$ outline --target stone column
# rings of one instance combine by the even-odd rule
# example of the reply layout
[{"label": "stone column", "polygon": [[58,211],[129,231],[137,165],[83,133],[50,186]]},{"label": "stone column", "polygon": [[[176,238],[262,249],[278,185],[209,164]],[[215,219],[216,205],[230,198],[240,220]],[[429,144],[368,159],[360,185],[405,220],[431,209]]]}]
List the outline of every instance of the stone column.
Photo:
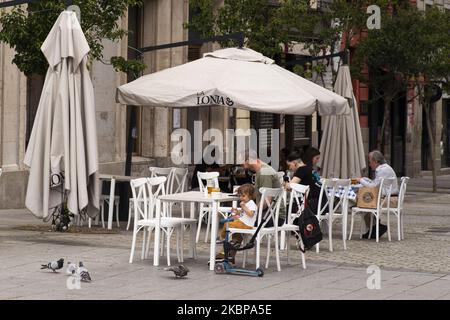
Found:
[{"label": "stone column", "polygon": [[28,177],[28,173],[23,163],[25,151],[26,119],[26,111],[27,85],[26,78],[11,61],[14,57],[15,51],[8,46],[2,43],[0,46],[0,166],[4,170],[0,182],[0,209],[9,208],[23,208],[27,182]]},{"label": "stone column", "polygon": [[[182,23],[188,20],[188,1],[148,0],[144,2],[144,11],[143,46],[159,45],[183,41],[187,39],[187,32],[183,28]],[[167,165],[170,151],[170,134],[172,130],[172,110],[161,108],[143,108],[142,117],[143,118],[142,129],[143,142],[142,149],[143,156],[158,158],[157,165]],[[144,53],[144,60],[148,67],[145,73],[151,73],[185,63],[187,58],[187,47],[176,47],[178,48],[165,49]]]},{"label": "stone column", "polygon": [[[113,68],[100,62],[95,61],[91,69],[91,75],[94,88],[97,124],[97,132],[99,152],[99,162],[103,163],[120,162],[125,160],[126,130],[126,106],[115,103],[114,89],[120,84],[123,74],[115,72]],[[103,41],[104,49],[103,51],[104,59],[108,61],[111,56],[117,56],[121,54],[121,49],[120,45],[109,41]]]}]

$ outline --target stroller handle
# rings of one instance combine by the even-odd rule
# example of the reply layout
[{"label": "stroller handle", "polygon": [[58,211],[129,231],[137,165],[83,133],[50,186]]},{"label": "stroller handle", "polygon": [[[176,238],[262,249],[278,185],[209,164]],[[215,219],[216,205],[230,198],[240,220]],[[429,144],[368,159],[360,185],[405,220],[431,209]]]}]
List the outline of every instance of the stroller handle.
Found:
[{"label": "stroller handle", "polygon": [[226,219],[222,219],[221,218],[220,223],[225,223],[230,222],[235,220],[232,218],[224,218]]}]

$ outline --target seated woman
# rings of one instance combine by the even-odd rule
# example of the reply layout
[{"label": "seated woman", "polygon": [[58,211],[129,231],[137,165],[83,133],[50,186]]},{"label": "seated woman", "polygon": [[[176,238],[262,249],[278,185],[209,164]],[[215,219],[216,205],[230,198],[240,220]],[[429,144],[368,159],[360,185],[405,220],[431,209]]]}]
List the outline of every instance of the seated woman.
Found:
[{"label": "seated woman", "polygon": [[[320,193],[322,185],[320,180],[322,180],[318,172],[314,169],[320,159],[320,150],[309,146],[303,153],[299,151],[295,151],[290,154],[287,162],[291,170],[295,170],[294,177],[291,181],[292,182],[310,186],[307,202],[307,206],[316,214],[317,212]],[[324,197],[321,206],[323,209],[326,204],[326,200]],[[326,207],[322,214],[327,213]]]},{"label": "seated woman", "polygon": [[320,151],[317,149],[313,147],[308,147],[304,153],[303,160],[304,158],[304,163],[311,168],[312,168],[312,174],[313,182],[317,185],[320,190],[321,187],[321,178],[319,172],[314,168],[317,168],[317,163],[319,162],[320,158]]},{"label": "seated woman", "polygon": [[[309,206],[313,202],[313,199],[318,198],[320,193],[320,188],[314,182],[312,173],[314,172],[311,167],[306,164],[302,159],[302,151],[293,151],[288,155],[287,160],[287,164],[290,170],[292,170],[294,173],[293,177],[290,182],[305,185],[310,187],[308,199]],[[286,184],[286,189],[290,189],[288,184]]]}]

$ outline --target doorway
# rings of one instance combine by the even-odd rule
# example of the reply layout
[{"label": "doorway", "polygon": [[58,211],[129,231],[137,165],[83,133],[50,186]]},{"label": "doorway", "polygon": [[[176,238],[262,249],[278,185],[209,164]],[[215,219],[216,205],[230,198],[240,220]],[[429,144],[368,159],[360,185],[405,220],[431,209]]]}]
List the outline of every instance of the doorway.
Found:
[{"label": "doorway", "polygon": [[402,95],[402,98],[393,103],[393,109],[392,106],[390,111],[391,127],[391,158],[390,162],[392,167],[398,176],[403,176],[405,173],[405,154],[406,116],[406,97]]}]

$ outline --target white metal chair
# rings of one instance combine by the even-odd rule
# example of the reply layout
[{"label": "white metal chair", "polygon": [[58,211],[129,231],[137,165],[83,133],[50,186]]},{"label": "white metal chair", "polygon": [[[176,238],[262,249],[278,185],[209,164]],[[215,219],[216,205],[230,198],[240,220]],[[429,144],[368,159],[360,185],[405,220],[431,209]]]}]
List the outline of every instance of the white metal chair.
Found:
[{"label": "white metal chair", "polygon": [[[359,213],[366,214],[370,214],[374,216],[376,221],[376,242],[379,242],[379,222],[381,214],[383,210],[390,211],[390,201],[392,186],[396,178],[381,178],[378,190],[377,206],[373,209],[367,208],[353,207],[351,215],[351,222],[349,240],[351,240],[353,230],[354,220],[355,215]],[[370,220],[369,238],[370,240],[372,229],[373,221],[372,216]],[[362,232],[363,220],[361,217],[361,223],[360,238],[362,238]]]},{"label": "white metal chair", "polygon": [[[130,181],[130,185],[132,192],[132,196],[134,216],[134,223],[132,244],[130,256],[129,263],[132,263],[134,255],[135,245],[137,237],[137,233],[142,229],[146,228],[150,229],[154,228],[155,224],[153,217],[149,213],[149,207],[148,203],[150,197],[147,185],[148,181],[147,178],[138,178]],[[141,260],[144,258],[145,248],[145,237],[143,237]]]},{"label": "white metal chair", "polygon": [[[329,215],[333,214],[335,193],[336,191],[336,179],[323,179],[317,206],[317,212],[315,213],[320,225],[321,225],[323,231],[323,221],[327,221],[328,225],[329,247],[332,252],[332,239],[330,233],[331,233],[332,225],[328,220]],[[316,245],[316,252],[318,253],[320,250],[319,242]]]},{"label": "white metal chair", "polygon": [[165,188],[166,194],[169,194],[171,190],[172,179],[173,173],[173,167],[166,167],[168,168],[162,167],[149,167],[150,175],[150,177],[163,177],[163,176],[167,178],[165,185]]},{"label": "white metal chair", "polygon": [[[300,216],[303,211],[304,207],[305,200],[309,192],[309,187],[301,184],[294,183],[290,183],[291,193],[290,197],[288,210],[287,215],[287,220],[284,225],[279,228],[282,233],[287,233],[287,249],[288,265],[290,262],[290,258],[289,254],[290,246],[290,238],[291,232],[294,232],[297,236],[302,250],[304,251],[304,246],[302,242],[301,237],[299,233],[299,229],[298,225],[294,224],[294,220]],[[306,269],[305,256],[301,250],[301,256],[303,269]],[[294,204],[297,204],[295,209]]]},{"label": "white metal chair", "polygon": [[[304,208],[305,200],[305,192],[309,192],[309,187],[301,184],[293,183],[289,183],[290,188],[294,185],[296,189],[296,192],[292,192],[292,187],[290,193],[284,190],[283,199],[285,202],[285,207],[292,211],[294,207],[290,208],[292,201],[292,205],[297,204],[297,208],[296,212],[288,211],[288,218],[287,223],[291,223],[294,219],[298,217]],[[286,247],[286,232],[282,231],[280,241],[280,250],[284,250]],[[286,204],[288,197],[289,193],[289,200],[288,207]],[[289,214],[293,216],[289,216]]]},{"label": "white metal chair", "polygon": [[[149,167],[150,175],[150,177],[166,177],[167,179],[165,185],[165,190],[168,194],[170,190],[170,186],[172,182],[172,176],[173,172],[172,167],[167,168],[159,167]],[[129,200],[129,205],[128,220],[126,230],[128,230],[131,222],[132,217],[133,219],[133,214],[132,214],[134,202],[133,201],[131,197]]]},{"label": "white metal chair", "polygon": [[[172,168],[170,188],[168,192],[166,193],[170,194],[179,193],[185,192],[186,188],[186,182],[188,173],[188,169],[186,168]],[[181,210],[181,215],[184,219],[184,202],[182,202],[181,204],[180,202]],[[172,202],[170,204],[170,210],[172,210],[173,205],[177,204]]]},{"label": "white metal chair", "polygon": [[[159,180],[166,177],[155,177],[151,178],[148,178],[148,184],[150,197],[149,206],[150,204],[149,212],[154,214],[153,216],[156,222],[155,228],[154,251],[155,249],[154,256],[155,257],[160,246],[161,250],[160,254],[162,257],[165,243],[167,250],[167,262],[170,266],[170,238],[175,230],[177,234],[177,256],[179,262],[184,262],[184,256],[183,252],[184,248],[184,231],[188,226],[190,229],[190,239],[193,258],[196,258],[196,251],[194,237],[196,220],[187,218],[173,217],[171,214],[169,203],[164,203],[161,207],[161,202],[158,197],[165,194],[164,185],[161,189],[161,182]],[[151,233],[149,235],[145,257],[149,256],[148,255]],[[160,231],[163,231],[166,237],[160,237]],[[154,266],[158,265],[154,259]]]},{"label": "white metal chair", "polygon": [[[264,216],[265,220],[255,239],[256,259],[256,268],[260,268],[260,257],[261,243],[264,237],[267,236],[267,252],[265,268],[268,268],[270,253],[270,242],[272,235],[275,239],[275,251],[277,267],[277,271],[281,271],[279,255],[279,242],[278,236],[280,228],[277,223],[279,216],[279,210],[282,199],[283,189],[281,188],[260,188],[261,198],[258,208],[258,226],[261,224]],[[251,236],[256,232],[257,227],[250,229],[229,228],[230,236],[234,233],[239,233],[244,235]],[[244,251],[243,267],[245,267],[247,252],[247,250]],[[272,220],[274,225],[271,227],[266,227],[267,223]],[[268,201],[270,197],[273,201]],[[265,204],[267,207],[263,208]]]},{"label": "white metal chair", "polygon": [[[208,183],[215,188],[219,188],[219,184],[218,180],[219,174],[218,172],[197,172],[197,176],[199,188],[200,192],[206,192],[208,185]],[[211,208],[209,205],[201,203],[199,207],[199,214],[197,232],[196,237],[196,241],[198,244],[202,223],[205,216],[207,217],[207,223],[206,221],[207,227],[205,237],[205,242],[207,242],[210,227],[211,223]]]},{"label": "white metal chair", "polygon": [[[170,190],[167,194],[172,194],[185,192],[188,173],[188,168],[178,168],[174,167],[172,170],[171,177]],[[189,228],[190,230],[191,243],[191,247],[193,254],[193,258],[197,257],[196,256],[195,238],[195,230],[194,226],[197,224],[197,220],[193,219],[185,218],[184,213],[184,202],[180,202],[181,210],[181,219],[182,217],[181,223],[183,226],[183,232]],[[168,204],[169,212],[169,216],[172,217],[172,210],[174,205],[179,204],[175,202],[171,202]]]},{"label": "white metal chair", "polygon": [[[143,259],[148,255],[151,232],[156,228],[165,232],[167,240],[167,262],[170,266],[170,238],[174,231],[180,231],[181,225],[179,220],[165,217],[166,206],[160,207],[156,205],[158,196],[165,194],[165,187],[166,177],[155,177],[153,178],[140,178],[131,180],[130,185],[132,190],[134,206],[134,223],[132,244],[129,262],[132,263],[134,255],[136,241],[138,232],[143,229],[143,237],[141,259]],[[179,242],[177,236],[177,252],[178,262],[184,261],[179,252]],[[160,239],[155,236],[155,250],[157,249]],[[157,187],[155,191],[152,190],[153,187]],[[147,232],[149,233],[147,239]]]},{"label": "white metal chair", "polygon": [[[346,250],[347,227],[348,207],[348,201],[349,191],[351,183],[351,179],[331,179],[334,183],[334,196],[339,193],[339,200],[335,199],[334,198],[331,202],[329,198],[328,213],[320,215],[320,221],[327,220],[329,243],[329,251],[333,252],[332,231],[333,224],[337,219],[341,219],[342,231],[342,235],[344,250]],[[316,246],[316,251],[319,252],[319,242]]]},{"label": "white metal chair", "polygon": [[408,177],[401,177],[401,183],[399,192],[397,200],[397,207],[391,207],[389,211],[385,209],[382,210],[383,213],[387,213],[388,240],[391,241],[390,224],[390,213],[394,214],[397,219],[397,229],[398,241],[404,239],[404,230],[403,218],[404,220],[403,213],[403,205],[404,199],[406,192],[407,184],[410,178]]}]

